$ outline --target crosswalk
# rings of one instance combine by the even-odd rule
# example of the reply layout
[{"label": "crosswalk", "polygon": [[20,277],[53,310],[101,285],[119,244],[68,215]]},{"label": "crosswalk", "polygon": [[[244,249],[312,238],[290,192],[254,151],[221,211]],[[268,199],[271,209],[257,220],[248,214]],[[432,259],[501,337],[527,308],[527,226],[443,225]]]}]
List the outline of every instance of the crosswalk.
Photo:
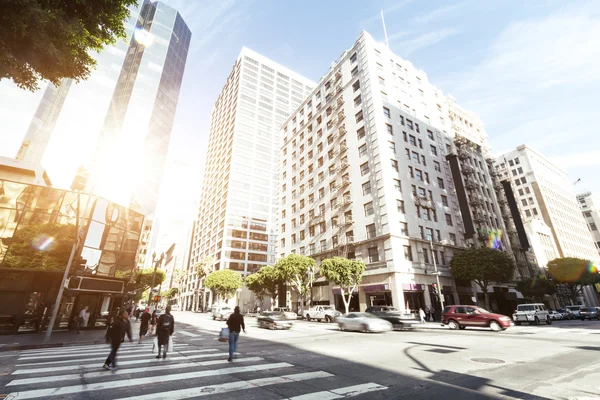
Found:
[{"label": "crosswalk", "polygon": [[[387,387],[371,382],[358,382],[354,379],[285,362],[269,360],[260,357],[237,354],[232,363],[228,362],[227,346],[217,342],[208,347],[198,347],[188,341],[184,343],[176,341],[174,347],[166,359],[156,359],[152,353],[152,343],[136,344],[126,343],[122,345],[117,358],[118,369],[106,372],[101,367],[110,350],[107,345],[92,345],[55,349],[24,350],[18,353],[17,361],[4,386],[0,386],[0,393],[8,394],[6,399],[66,399],[93,398],[157,400],[164,399],[187,399],[208,396],[227,398],[235,392],[245,397],[243,391],[250,391],[250,398],[262,398],[261,390],[269,390],[267,398],[273,398],[274,393],[280,394],[280,398],[297,400],[338,399],[364,395],[367,399],[374,392],[386,391]],[[192,335],[181,335],[193,338],[200,334],[192,333]]]}]

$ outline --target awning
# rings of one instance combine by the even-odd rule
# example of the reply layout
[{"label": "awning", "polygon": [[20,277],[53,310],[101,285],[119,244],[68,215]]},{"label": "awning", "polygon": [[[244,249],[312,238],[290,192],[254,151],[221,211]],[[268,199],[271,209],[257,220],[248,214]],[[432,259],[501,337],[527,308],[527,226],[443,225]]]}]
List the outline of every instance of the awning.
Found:
[{"label": "awning", "polygon": [[[361,285],[360,286],[359,284],[358,291],[362,291],[365,293],[369,293],[385,291],[389,291],[390,289],[389,285],[390,284],[387,283],[383,284]],[[338,295],[342,293],[339,287],[333,287],[332,291],[334,295]],[[355,293],[357,292],[356,290]]]},{"label": "awning", "polygon": [[402,284],[402,287],[403,291],[408,292],[420,292],[424,291],[425,285],[421,284]]},{"label": "awning", "polygon": [[70,277],[68,284],[68,288],[73,291],[90,292],[106,293],[123,294],[125,283],[120,280],[107,279],[91,277]]}]

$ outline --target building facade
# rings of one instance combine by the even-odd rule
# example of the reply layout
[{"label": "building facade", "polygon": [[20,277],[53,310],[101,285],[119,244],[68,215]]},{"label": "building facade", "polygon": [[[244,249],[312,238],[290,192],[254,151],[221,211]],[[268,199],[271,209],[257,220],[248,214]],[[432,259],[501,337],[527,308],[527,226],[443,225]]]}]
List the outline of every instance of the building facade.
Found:
[{"label": "building facade", "polygon": [[597,250],[600,252],[600,233],[599,229],[600,225],[600,198],[594,195],[590,192],[586,192],[577,195],[577,199],[586,222],[591,233]]},{"label": "building facade", "polygon": [[[367,267],[357,296],[351,303],[351,308],[363,310],[370,305],[392,305],[400,309],[413,312],[429,306],[440,311],[440,291],[446,305],[473,301],[474,292],[469,283],[455,284],[449,273],[449,263],[455,250],[471,245],[487,244],[490,232],[504,229],[501,215],[497,209],[495,193],[486,188],[491,185],[491,173],[486,155],[487,141],[482,125],[474,115],[459,108],[454,101],[429,82],[425,73],[391,52],[385,45],[375,42],[368,33],[362,32],[354,46],[343,54],[299,108],[292,114],[283,127],[284,141],[280,166],[280,201],[278,249],[281,257],[291,253],[310,255],[319,263],[322,259],[337,255],[363,260]],[[320,277],[313,289],[312,301],[341,306],[340,290]],[[456,154],[455,140],[458,136],[458,123],[462,124],[460,131],[472,144],[474,154],[460,159],[454,172],[448,158]],[[477,186],[469,199],[464,188],[459,188],[455,181],[459,179],[462,187],[468,174]],[[469,208],[476,196],[483,208]],[[437,288],[435,269],[440,272],[441,288]],[[475,234],[478,227],[486,236],[486,241]],[[469,218],[463,217],[461,211],[468,212]]]},{"label": "building facade", "polygon": [[[282,142],[279,128],[288,116],[314,88],[314,83],[292,71],[247,48],[243,48],[214,106],[211,122],[207,155],[198,216],[195,226],[190,262],[192,266],[207,259],[214,260],[214,270],[227,268],[246,274],[275,261],[276,251],[277,189],[279,154]],[[193,272],[187,290],[193,293],[198,287],[199,283]]]}]

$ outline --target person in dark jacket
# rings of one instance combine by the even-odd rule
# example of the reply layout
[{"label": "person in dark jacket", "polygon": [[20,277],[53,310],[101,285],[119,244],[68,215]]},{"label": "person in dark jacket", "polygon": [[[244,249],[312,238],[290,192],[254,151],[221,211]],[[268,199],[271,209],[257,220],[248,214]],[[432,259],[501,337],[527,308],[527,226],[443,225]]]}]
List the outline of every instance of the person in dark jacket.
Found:
[{"label": "person in dark jacket", "polygon": [[239,306],[234,307],[234,313],[230,315],[229,319],[227,321],[227,325],[230,331],[229,338],[229,356],[228,361],[231,362],[233,358],[233,355],[237,348],[237,343],[241,329],[246,333],[244,319],[240,312]]},{"label": "person in dark jacket", "polygon": [[149,312],[149,308],[145,308],[145,309],[140,318],[141,321],[139,335],[139,344],[143,343],[142,342],[142,338],[147,334],[149,325],[149,322],[151,318],[151,314]]},{"label": "person in dark jacket", "polygon": [[163,353],[162,358],[166,358],[169,342],[169,338],[174,332],[174,317],[170,314],[171,310],[171,306],[167,306],[164,314],[159,316],[156,330],[157,334],[158,352],[157,358],[161,358],[161,346],[163,349]]},{"label": "person in dark jacket", "polygon": [[150,324],[151,326],[150,333],[151,337],[154,333],[158,318],[157,315],[156,309],[154,309],[151,315]]},{"label": "person in dark jacket", "polygon": [[120,317],[115,318],[106,333],[106,342],[111,344],[111,351],[104,364],[103,368],[107,370],[113,370],[117,368],[116,363],[116,356],[119,348],[124,339],[125,335],[127,335],[130,342],[132,342],[131,326],[128,317],[128,311],[123,310],[119,316]]}]

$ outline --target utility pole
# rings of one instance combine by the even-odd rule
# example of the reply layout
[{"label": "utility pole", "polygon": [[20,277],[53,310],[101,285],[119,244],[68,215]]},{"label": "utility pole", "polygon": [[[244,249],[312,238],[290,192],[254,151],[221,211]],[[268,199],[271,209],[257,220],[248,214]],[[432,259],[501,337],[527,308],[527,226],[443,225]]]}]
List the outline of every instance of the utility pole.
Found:
[{"label": "utility pole", "polygon": [[430,245],[431,255],[433,259],[434,269],[435,272],[432,274],[436,276],[438,294],[441,307],[441,312],[443,312],[444,306],[444,302],[443,295],[441,292],[440,280],[439,278],[440,272],[438,272],[436,257],[434,253],[433,242],[432,240],[429,240]]},{"label": "utility pole", "polygon": [[163,263],[162,262],[164,256],[163,252],[158,260],[156,260],[156,254],[155,251],[152,255],[152,261],[154,264],[154,269],[152,277],[152,284],[149,290],[148,305],[149,306],[151,302],[152,295],[152,291],[155,286],[155,281],[157,268],[159,263]]}]

